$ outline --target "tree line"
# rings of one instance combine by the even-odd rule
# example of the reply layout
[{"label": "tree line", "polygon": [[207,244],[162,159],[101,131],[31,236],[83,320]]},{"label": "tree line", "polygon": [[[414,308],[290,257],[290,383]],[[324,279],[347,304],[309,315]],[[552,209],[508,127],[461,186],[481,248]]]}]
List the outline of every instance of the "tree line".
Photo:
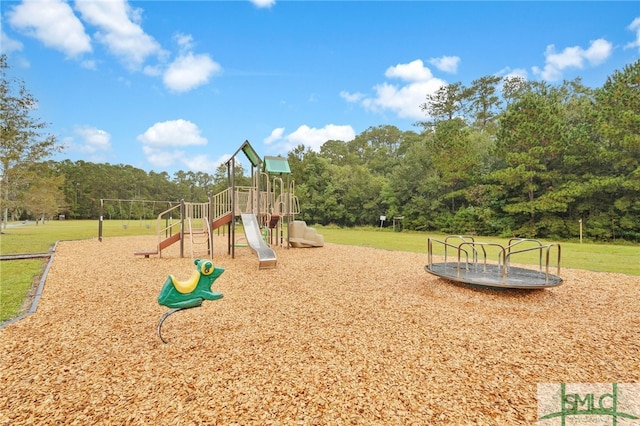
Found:
[{"label": "tree line", "polygon": [[[350,141],[328,140],[317,152],[300,145],[287,154],[301,208],[300,218],[312,224],[347,226],[380,225],[380,217],[401,217],[405,229],[467,234],[567,239],[576,238],[582,223],[585,238],[600,241],[623,240],[640,242],[640,60],[610,75],[603,86],[595,89],[584,86],[579,78],[556,85],[516,78],[481,77],[466,87],[460,83],[448,84],[426,98],[421,106],[426,119],[415,124],[416,131],[403,131],[388,125],[369,128]],[[6,154],[15,162],[2,161],[2,208],[16,218],[62,215],[68,218],[97,219],[100,199],[126,199],[207,201],[207,194],[219,192],[227,187],[227,168],[223,164],[211,174],[200,172],[149,172],[127,165],[98,164],[81,161],[32,161],[56,146],[49,135],[33,132],[24,138],[50,144],[29,157],[9,156],[15,149],[3,110],[2,156]],[[135,217],[152,213],[130,203],[125,209],[112,203],[105,215],[120,219],[136,210]],[[235,180],[240,185],[250,183],[240,167]]]}]

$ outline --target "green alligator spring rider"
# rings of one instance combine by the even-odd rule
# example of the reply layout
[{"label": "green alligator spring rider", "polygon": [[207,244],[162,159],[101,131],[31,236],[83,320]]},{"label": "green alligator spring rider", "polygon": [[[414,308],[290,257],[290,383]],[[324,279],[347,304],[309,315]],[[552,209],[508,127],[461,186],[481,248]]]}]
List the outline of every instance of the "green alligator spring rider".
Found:
[{"label": "green alligator spring rider", "polygon": [[164,314],[161,318],[158,325],[158,335],[163,343],[167,343],[163,338],[161,332],[161,328],[164,321],[172,314],[180,310],[192,308],[201,306],[204,300],[217,300],[222,298],[223,294],[211,291],[211,287],[213,283],[225,270],[214,266],[211,260],[205,260],[196,259],[194,262],[196,269],[190,278],[184,281],[177,280],[173,275],[169,275],[162,288],[158,297],[158,304],[172,308]]}]

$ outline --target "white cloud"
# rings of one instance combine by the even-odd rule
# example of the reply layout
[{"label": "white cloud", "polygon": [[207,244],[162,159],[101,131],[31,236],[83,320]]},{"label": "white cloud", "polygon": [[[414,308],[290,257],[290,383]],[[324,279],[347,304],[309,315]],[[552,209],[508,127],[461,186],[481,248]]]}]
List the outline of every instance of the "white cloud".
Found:
[{"label": "white cloud", "polygon": [[204,172],[211,174],[214,174],[217,167],[221,164],[225,163],[230,157],[229,155],[224,155],[216,159],[210,159],[208,155],[204,154],[200,154],[193,156],[185,156],[181,158],[181,162],[186,166],[188,170]]},{"label": "white cloud", "polygon": [[111,53],[120,58],[130,69],[138,69],[150,55],[163,56],[165,53],[155,39],[143,31],[139,24],[141,13],[141,9],[132,9],[125,0],[110,0],[108,1],[76,1],[75,5],[84,20],[93,25],[97,26],[99,30],[96,34],[96,39],[103,43]]},{"label": "white cloud", "polygon": [[269,8],[274,5],[275,5],[276,1],[274,0],[250,0],[251,2],[252,3],[259,8]]},{"label": "white cloud", "polygon": [[150,146],[143,146],[143,152],[148,162],[154,166],[161,168],[168,168],[173,166],[177,163],[181,163],[185,157],[186,153],[184,151],[176,150],[159,150],[154,148]]},{"label": "white cloud", "polygon": [[264,143],[268,145],[272,143],[281,139],[282,139],[284,132],[285,128],[275,128],[268,137],[264,139]]},{"label": "white cloud", "polygon": [[187,165],[192,168],[198,160],[194,159],[199,155],[189,157],[182,148],[193,146],[201,146],[207,144],[207,139],[201,136],[201,132],[197,125],[189,121],[181,119],[155,123],[142,134],[137,136],[137,140],[143,144],[143,152],[146,158],[152,165],[162,168],[167,168],[179,164]]},{"label": "white cloud", "polygon": [[97,68],[97,62],[94,60],[84,60],[80,62],[81,67],[87,69],[92,70],[96,70]]},{"label": "white cloud", "polygon": [[344,90],[340,92],[340,97],[351,103],[355,103],[366,97],[366,95],[362,93],[358,92],[354,93],[350,93]]},{"label": "white cloud", "polygon": [[23,44],[19,41],[10,38],[4,31],[0,31],[0,52],[4,54],[9,54],[16,51],[21,51],[23,48]]},{"label": "white cloud", "polygon": [[445,56],[438,58],[430,58],[429,63],[433,65],[440,70],[447,73],[456,74],[458,66],[460,62],[460,58],[456,56]]},{"label": "white cloud", "polygon": [[403,80],[407,84],[395,84],[384,82],[372,87],[376,95],[370,96],[359,93],[352,94],[346,91],[341,91],[340,96],[348,102],[353,103],[358,103],[366,109],[376,113],[392,112],[401,118],[422,119],[426,116],[419,106],[424,103],[427,95],[436,91],[447,82],[434,77],[430,69],[424,66],[423,60],[418,59],[409,63],[396,65],[388,68],[385,72],[385,77]]},{"label": "white cloud", "polygon": [[72,134],[62,138],[62,143],[64,147],[65,151],[72,152],[81,153],[83,158],[89,161],[98,162],[106,161],[106,154],[111,151],[111,136],[108,132],[89,125],[79,125],[74,128]]},{"label": "white cloud", "polygon": [[598,65],[605,61],[612,53],[613,47],[611,43],[603,39],[598,39],[591,42],[590,46],[586,50],[579,46],[567,47],[561,52],[556,52],[554,44],[547,46],[545,53],[546,62],[544,68],[533,67],[533,72],[545,80],[554,81],[561,79],[564,71],[569,68],[574,68],[583,69],[586,61],[592,66]]},{"label": "white cloud", "polygon": [[584,57],[591,65],[595,66],[600,64],[604,62],[611,54],[613,49],[613,45],[609,42],[603,39],[598,39],[593,41],[589,47],[585,52]]},{"label": "white cloud", "polygon": [[143,146],[143,152],[148,162],[154,166],[163,169],[176,167],[182,169],[184,166],[187,170],[205,172],[213,175],[218,166],[225,163],[230,157],[227,153],[216,159],[211,159],[206,153],[199,153],[192,155],[183,150],[160,150],[147,146]]},{"label": "white cloud", "polygon": [[156,123],[136,138],[146,146],[156,148],[201,145],[207,145],[207,139],[201,136],[199,127],[192,122],[182,119],[178,119]]},{"label": "white cloud", "polygon": [[640,53],[640,17],[636,17],[632,22],[627,28],[631,31],[634,31],[636,37],[634,41],[629,43],[624,47],[627,48],[638,48],[638,49]]},{"label": "white cloud", "polygon": [[302,125],[293,132],[285,136],[284,133],[285,128],[277,128],[273,130],[270,136],[265,139],[265,143],[274,146],[274,150],[282,152],[287,152],[299,145],[303,145],[315,151],[319,151],[320,147],[328,140],[339,140],[347,142],[353,140],[356,134],[353,128],[348,125],[339,125],[329,124],[321,128],[312,128],[306,125]]},{"label": "white cloud", "polygon": [[179,56],[174,62],[170,64],[163,77],[163,81],[166,87],[175,92],[185,92],[208,82],[212,75],[220,72],[222,68],[218,63],[214,61],[207,54],[194,55],[192,52],[185,55]]},{"label": "white cloud", "polygon": [[81,145],[77,145],[77,150],[84,153],[93,154],[99,151],[109,151],[111,148],[111,135],[107,132],[91,126],[79,126],[74,129],[74,133],[81,139]]},{"label": "white cloud", "polygon": [[21,3],[9,10],[7,14],[10,25],[15,28],[39,40],[46,46],[62,51],[68,57],[75,57],[92,51],[90,38],[85,32],[84,27],[80,20],[76,17],[71,8],[64,0],[25,0]]},{"label": "white cloud", "polygon": [[184,51],[188,51],[192,49],[193,45],[193,37],[188,34],[178,33],[174,35],[174,39],[180,48]]},{"label": "white cloud", "polygon": [[388,68],[385,72],[385,76],[388,78],[398,78],[407,81],[424,81],[434,78],[429,68],[425,68],[423,61],[418,59],[406,64],[400,64]]},{"label": "white cloud", "polygon": [[399,86],[386,83],[383,83],[375,87],[376,97],[363,100],[362,104],[365,108],[375,112],[381,112],[385,110],[390,110],[397,114],[399,118],[418,119],[424,119],[425,113],[420,109],[420,105],[425,102],[426,95],[437,91],[441,86],[446,84],[446,81],[435,78],[426,81],[413,83],[403,86]]},{"label": "white cloud", "polygon": [[158,77],[162,75],[164,71],[161,65],[148,65],[144,67],[142,72],[146,75],[149,76],[154,77]]}]

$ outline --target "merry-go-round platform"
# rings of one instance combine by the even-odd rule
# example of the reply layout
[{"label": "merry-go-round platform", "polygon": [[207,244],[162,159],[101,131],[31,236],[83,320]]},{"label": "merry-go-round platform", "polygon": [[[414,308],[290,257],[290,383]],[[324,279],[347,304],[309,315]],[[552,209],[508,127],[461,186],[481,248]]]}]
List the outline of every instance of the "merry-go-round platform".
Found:
[{"label": "merry-go-round platform", "polygon": [[[539,289],[560,286],[564,281],[559,277],[561,252],[560,245],[556,243],[546,244],[534,239],[515,238],[510,240],[506,246],[495,243],[480,242],[469,236],[447,236],[444,241],[432,238],[428,238],[428,263],[425,267],[426,271],[439,277],[449,280],[476,286],[496,288],[531,289]],[[433,262],[435,252],[444,254],[444,262]],[[522,264],[529,264],[533,259],[537,262],[537,268],[522,267]],[[518,262],[519,266],[512,266],[514,259]]]}]

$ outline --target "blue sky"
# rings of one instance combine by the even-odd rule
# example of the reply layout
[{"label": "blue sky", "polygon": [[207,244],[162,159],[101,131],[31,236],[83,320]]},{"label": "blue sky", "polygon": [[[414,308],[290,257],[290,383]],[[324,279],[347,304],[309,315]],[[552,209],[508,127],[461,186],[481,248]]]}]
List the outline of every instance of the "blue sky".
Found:
[{"label": "blue sky", "polygon": [[419,130],[413,123],[427,118],[418,106],[441,85],[460,81],[466,85],[485,75],[515,75],[554,84],[580,77],[587,86],[600,87],[609,75],[640,58],[640,2],[569,2],[293,1],[123,1],[3,0],[1,14],[1,51],[9,56],[10,76],[21,78],[40,104],[34,115],[51,124],[48,129],[67,149],[55,158],[132,165],[148,171],[202,171],[211,173],[248,139],[259,155],[285,155],[299,143],[316,150],[328,139],[348,141],[371,126],[394,125],[403,130]]}]

